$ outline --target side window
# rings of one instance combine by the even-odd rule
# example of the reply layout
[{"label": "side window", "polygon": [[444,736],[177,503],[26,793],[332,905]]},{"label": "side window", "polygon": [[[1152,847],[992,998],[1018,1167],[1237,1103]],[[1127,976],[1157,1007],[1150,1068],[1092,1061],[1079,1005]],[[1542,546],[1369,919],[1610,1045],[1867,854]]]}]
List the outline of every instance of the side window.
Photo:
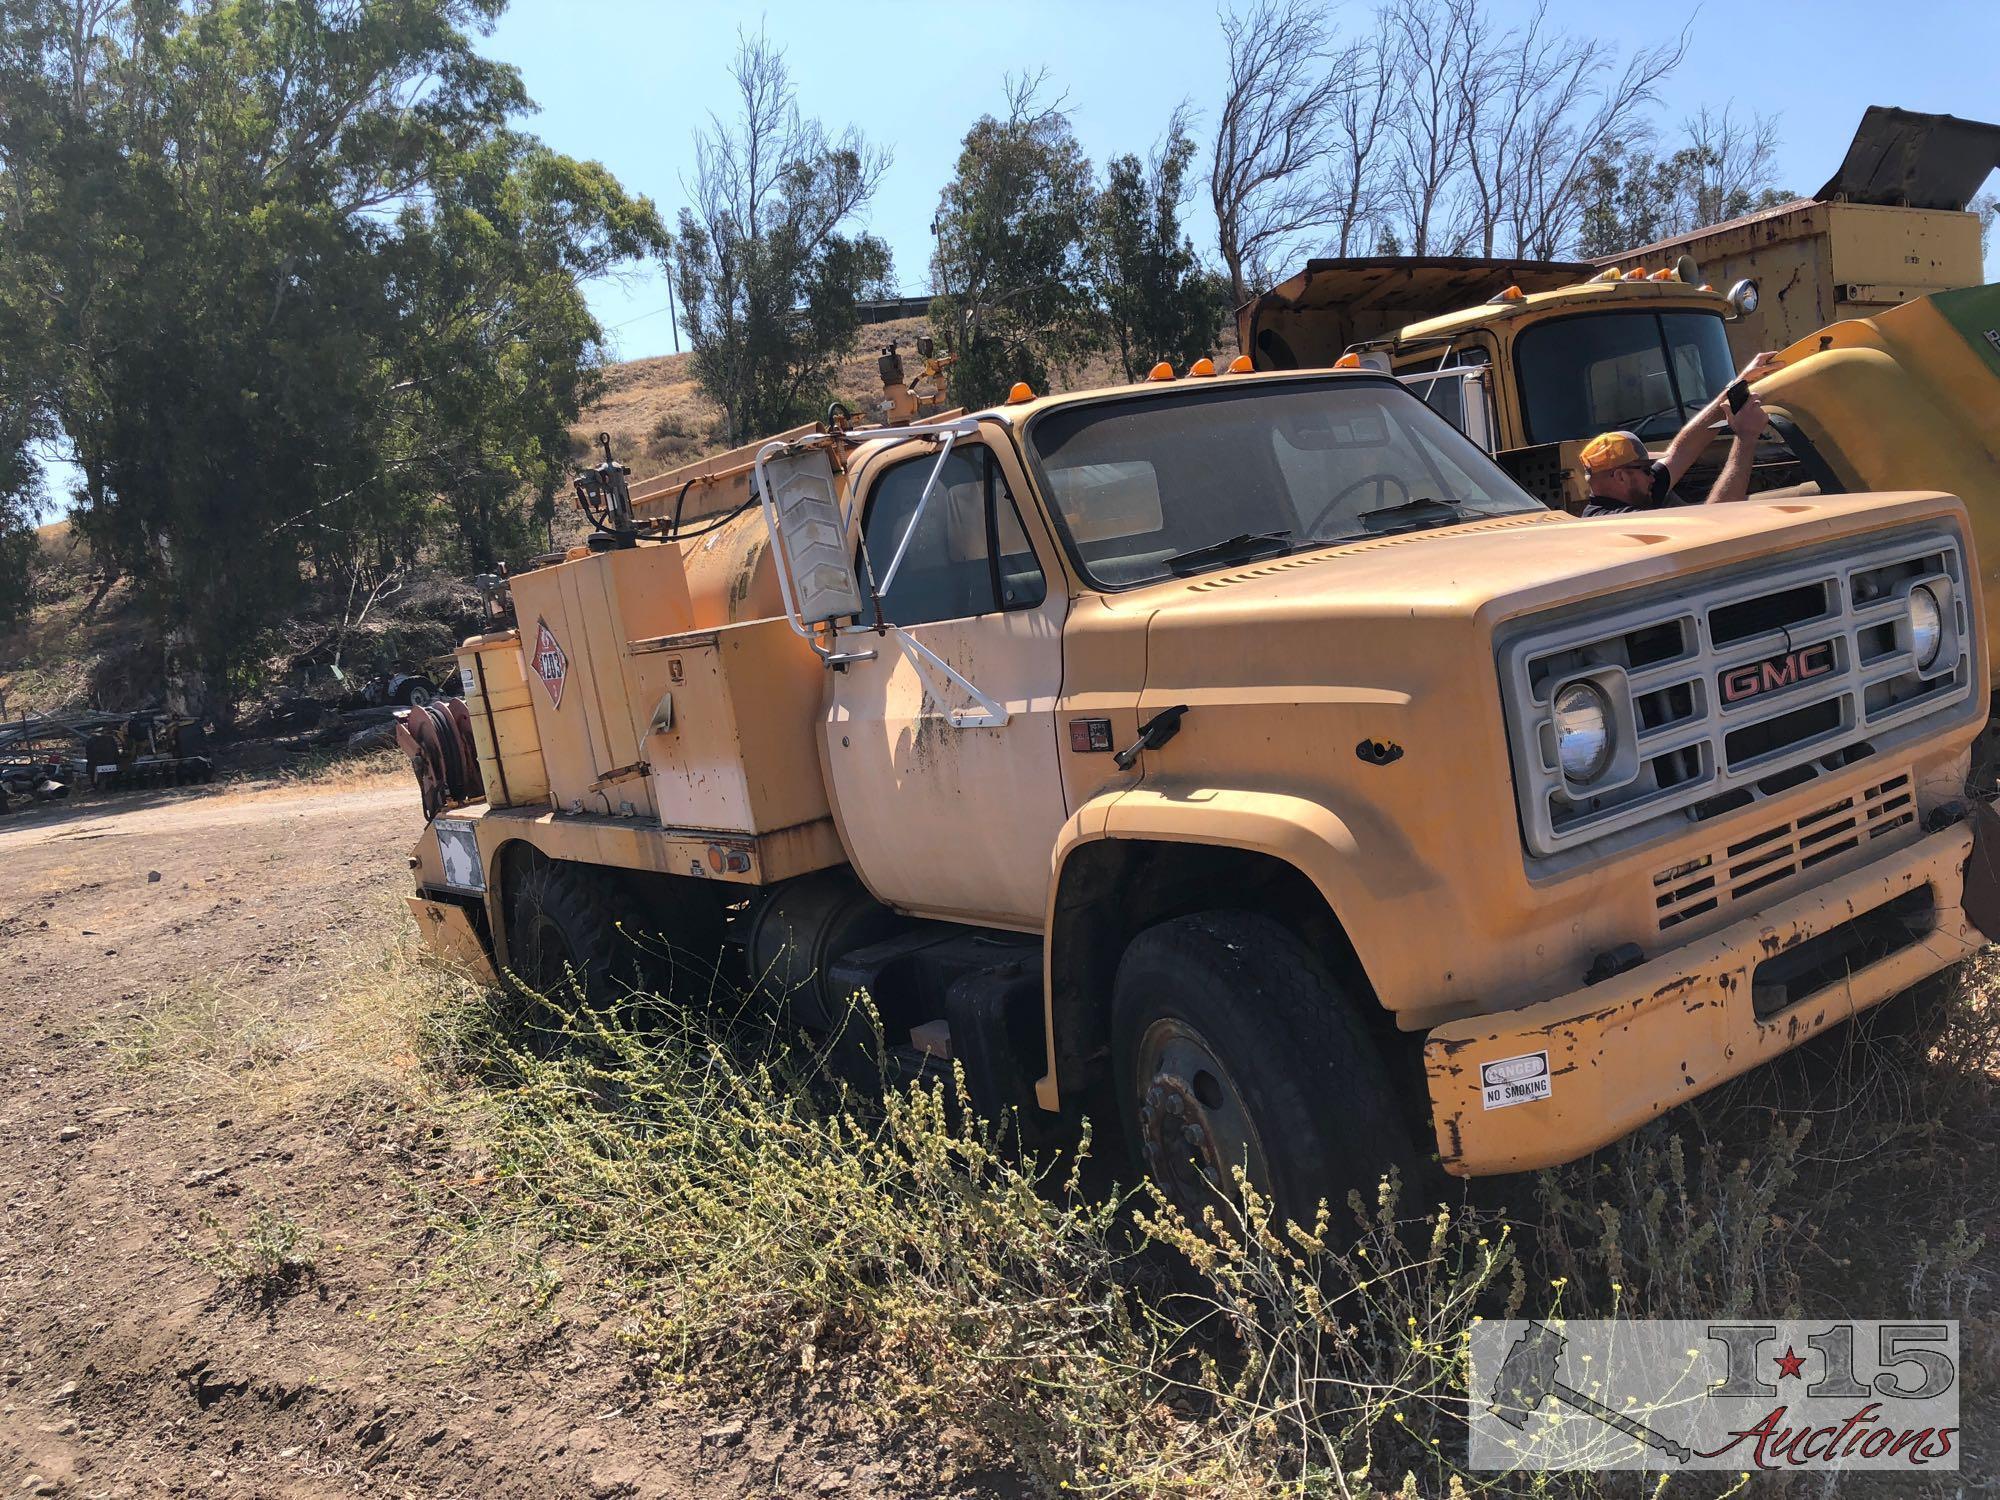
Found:
[{"label": "side window", "polygon": [[[883,614],[891,624],[911,625],[1035,607],[1045,600],[1046,582],[1001,469],[989,448],[974,446],[953,449],[883,602]],[[874,484],[864,518],[864,547],[877,584],[887,575],[936,460],[921,455],[890,468]]]}]

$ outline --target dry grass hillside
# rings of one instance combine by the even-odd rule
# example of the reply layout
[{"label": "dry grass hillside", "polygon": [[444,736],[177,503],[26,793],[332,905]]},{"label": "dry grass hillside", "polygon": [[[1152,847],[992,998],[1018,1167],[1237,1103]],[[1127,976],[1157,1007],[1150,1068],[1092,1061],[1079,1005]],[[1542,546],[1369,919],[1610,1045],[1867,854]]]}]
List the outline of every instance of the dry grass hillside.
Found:
[{"label": "dry grass hillside", "polygon": [[[703,394],[693,378],[691,355],[680,354],[629,361],[609,368],[603,397],[582,415],[573,430],[581,452],[591,447],[599,431],[610,433],[614,455],[631,466],[637,480],[728,447],[721,410]],[[861,410],[881,395],[876,360],[890,342],[897,344],[913,374],[918,367],[914,352],[915,340],[930,328],[927,318],[910,318],[864,327],[853,352],[841,363],[834,394]],[[1079,389],[1111,383],[1121,378],[1110,360],[1100,357],[1086,363],[1061,383],[1062,388]]]},{"label": "dry grass hillside", "polygon": [[[0,701],[5,713],[52,712],[94,707],[132,708],[160,699],[163,661],[129,580],[104,588],[87,545],[62,521],[39,528],[41,555],[29,616],[12,630],[0,631]],[[579,459],[592,451],[598,431],[610,432],[614,454],[641,479],[729,447],[720,410],[694,381],[690,354],[633,360],[609,368],[603,396],[572,428]],[[881,394],[876,360],[887,345],[895,342],[915,371],[915,340],[929,329],[928,319],[914,317],[866,327],[838,372],[834,394],[864,413]],[[1075,389],[1112,383],[1120,378],[1111,361],[1101,357],[1070,373],[1060,386]],[[401,631],[366,668],[385,669],[422,656]],[[579,537],[583,523],[565,506],[559,513],[555,540],[561,544]],[[406,590],[416,624],[428,621],[422,602],[435,589]],[[320,635],[302,626],[280,631],[284,644]],[[269,663],[274,684],[290,675],[286,661]],[[386,613],[376,626],[394,631],[400,621]]]}]

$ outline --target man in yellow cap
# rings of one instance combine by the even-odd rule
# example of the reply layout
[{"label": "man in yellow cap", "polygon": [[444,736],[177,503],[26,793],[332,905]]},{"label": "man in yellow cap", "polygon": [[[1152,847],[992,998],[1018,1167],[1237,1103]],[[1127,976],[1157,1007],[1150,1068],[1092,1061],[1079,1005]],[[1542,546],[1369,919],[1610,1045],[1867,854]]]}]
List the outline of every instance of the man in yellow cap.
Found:
[{"label": "man in yellow cap", "polygon": [[[1758,439],[1765,424],[1765,413],[1753,392],[1739,411],[1728,411],[1727,389],[1702,408],[1675,436],[1661,459],[1654,460],[1640,437],[1629,431],[1606,432],[1587,442],[1580,455],[1590,492],[1582,516],[1613,516],[1688,503],[1674,492],[1674,487],[1710,442],[1709,426],[1719,417],[1725,418],[1733,436],[1729,454],[1705,501],[1710,504],[1726,503],[1746,498]],[[1737,377],[1745,382],[1776,367],[1777,355],[1761,352]]]}]

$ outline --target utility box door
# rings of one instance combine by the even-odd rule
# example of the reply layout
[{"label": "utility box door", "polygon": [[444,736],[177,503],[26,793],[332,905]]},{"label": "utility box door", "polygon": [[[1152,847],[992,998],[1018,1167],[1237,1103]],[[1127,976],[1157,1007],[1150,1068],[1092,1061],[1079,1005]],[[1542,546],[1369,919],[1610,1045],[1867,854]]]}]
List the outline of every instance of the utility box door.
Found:
[{"label": "utility box door", "polygon": [[765,835],[830,816],[818,752],[818,727],[828,674],[784,618],[772,619],[632,643],[633,703],[641,715],[653,797],[661,823],[667,827]]}]

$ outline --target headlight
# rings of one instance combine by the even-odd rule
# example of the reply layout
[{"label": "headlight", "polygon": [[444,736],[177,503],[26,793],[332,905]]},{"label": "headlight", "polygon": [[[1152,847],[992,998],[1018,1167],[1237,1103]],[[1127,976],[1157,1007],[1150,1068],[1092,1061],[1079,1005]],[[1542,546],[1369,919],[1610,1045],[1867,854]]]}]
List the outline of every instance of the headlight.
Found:
[{"label": "headlight", "polygon": [[1609,760],[1611,750],[1609,705],[1604,695],[1592,682],[1573,682],[1557,692],[1552,706],[1559,761],[1567,779],[1584,784],[1601,774]]},{"label": "headlight", "polygon": [[1907,600],[1912,648],[1919,670],[1928,669],[1936,661],[1942,644],[1944,631],[1941,608],[1934,593],[1927,586],[1917,585],[1911,589]]},{"label": "headlight", "polygon": [[1739,316],[1747,316],[1755,312],[1759,303],[1758,285],[1755,280],[1746,278],[1737,282],[1730,288],[1726,299]]}]

